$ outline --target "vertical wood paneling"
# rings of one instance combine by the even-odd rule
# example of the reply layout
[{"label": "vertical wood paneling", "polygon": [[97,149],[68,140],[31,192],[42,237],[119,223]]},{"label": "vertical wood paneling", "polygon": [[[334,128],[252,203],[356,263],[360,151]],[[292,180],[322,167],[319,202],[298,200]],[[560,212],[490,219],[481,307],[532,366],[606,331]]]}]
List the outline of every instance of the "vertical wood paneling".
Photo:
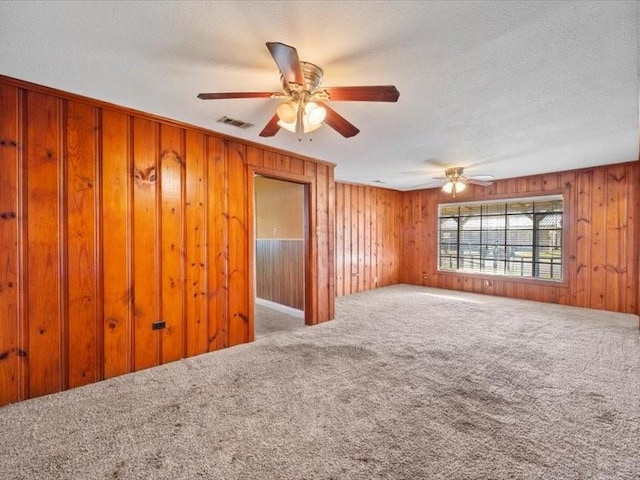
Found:
[{"label": "vertical wood paneling", "polygon": [[[335,276],[335,184],[331,165],[220,138],[215,134],[66,94],[0,77],[0,380],[0,404],[57,391],[193,355],[253,340],[252,274],[249,253],[250,216],[248,163],[264,165],[284,178],[292,175],[305,186],[310,241],[305,245],[311,289],[308,324],[329,320],[334,316]],[[153,331],[153,323],[163,320],[166,328]]]},{"label": "vertical wood paneling", "polygon": [[317,251],[324,253],[317,256],[317,272],[318,276],[317,291],[317,310],[318,318],[326,319],[329,318],[329,292],[330,294],[329,275],[330,271],[329,264],[330,249],[329,244],[329,210],[328,205],[329,187],[328,166],[323,164],[319,164],[315,167],[317,172],[316,179],[316,196],[317,206],[316,221]]},{"label": "vertical wood paneling", "polygon": [[344,194],[345,188],[340,184],[336,184],[335,186],[336,221],[336,295],[339,296],[345,295],[344,290],[344,285],[345,249],[345,215],[339,213],[344,212]]},{"label": "vertical wood paneling", "polygon": [[167,325],[160,331],[161,353],[160,363],[164,363],[177,360],[184,356],[184,327],[183,323],[184,307],[184,267],[183,210],[184,200],[183,196],[184,174],[183,131],[176,127],[161,125],[160,156],[161,228],[160,254],[161,262],[161,310],[158,317]]},{"label": "vertical wood paneling", "polygon": [[24,349],[20,342],[21,326],[19,311],[19,221],[20,210],[18,202],[20,160],[19,149],[19,93],[16,88],[0,85],[0,405],[20,400],[24,380],[21,374],[20,362],[25,360],[19,355]]},{"label": "vertical wood paneling", "polygon": [[589,305],[595,308],[600,309],[604,308],[605,286],[605,274],[604,265],[606,240],[605,237],[605,221],[606,217],[610,212],[606,212],[606,190],[609,186],[605,183],[607,179],[606,170],[602,169],[594,169],[593,173],[591,189],[591,215],[589,219],[591,245],[588,254],[588,262],[590,262],[591,278],[589,286],[590,292],[590,300]]},{"label": "vertical wood paneling", "polygon": [[134,345],[134,368],[138,370],[156,365],[158,356],[157,345],[158,336],[156,331],[152,330],[152,324],[159,319],[158,314],[159,301],[158,281],[161,277],[158,262],[157,188],[159,172],[157,167],[158,149],[158,126],[155,122],[140,118],[134,118],[133,123],[133,253]]},{"label": "vertical wood paneling", "polygon": [[575,300],[578,305],[589,305],[591,297],[591,270],[589,257],[591,249],[590,238],[591,211],[592,207],[591,198],[593,178],[593,171],[581,172],[576,175],[576,181],[577,201],[575,206],[574,225],[576,232],[576,240],[574,257],[576,257],[574,290],[576,295]]},{"label": "vertical wood paneling", "polygon": [[248,247],[247,200],[246,194],[247,184],[245,162],[245,145],[230,141],[228,153],[228,170],[227,174],[228,188],[228,287],[228,342],[230,346],[249,341],[249,332],[253,331],[249,316],[249,302],[246,293],[249,287],[248,257],[249,253]]},{"label": "vertical wood paneling", "polygon": [[335,185],[334,170],[333,166],[325,165],[327,174],[327,185],[328,193],[325,205],[328,219],[328,227],[326,243],[326,250],[323,251],[323,255],[327,258],[328,291],[327,300],[327,314],[322,320],[329,320],[335,318],[336,277],[335,261],[336,257],[335,236],[336,235],[335,228],[336,223],[335,208]]},{"label": "vertical wood paneling", "polygon": [[[638,199],[639,163],[633,162],[567,172],[561,172],[530,177],[497,181],[486,189],[479,187],[469,188],[455,199],[459,202],[489,200],[499,198],[542,195],[562,192],[564,197],[564,281],[560,283],[531,282],[501,277],[480,277],[437,271],[437,204],[453,201],[438,189],[433,189],[403,193],[402,283],[422,284],[420,274],[427,276],[426,285],[526,299],[631,313],[637,312],[638,296],[638,266],[637,255],[638,233],[633,231],[634,215]],[[492,285],[486,286],[486,280],[490,280]],[[418,216],[418,208],[424,209]],[[636,245],[632,251],[629,245]]]},{"label": "vertical wood paneling", "polygon": [[98,210],[97,175],[98,160],[96,156],[97,122],[96,111],[89,105],[68,101],[66,111],[66,130],[67,190],[66,210],[67,232],[67,280],[68,316],[67,338],[69,363],[67,375],[69,388],[94,382],[101,378],[101,318],[98,318],[98,306],[99,296],[97,283],[99,267],[97,263],[97,223],[96,214]]},{"label": "vertical wood paneling", "polygon": [[102,223],[106,228],[102,229],[103,302],[104,370],[104,377],[108,378],[133,371],[133,312],[131,276],[131,201],[132,185],[132,169],[129,149],[130,141],[129,120],[125,114],[105,109],[102,113],[102,199]]},{"label": "vertical wood paneling", "polygon": [[359,219],[361,213],[359,201],[360,197],[359,193],[360,187],[356,188],[350,188],[351,196],[351,208],[350,212],[351,222],[351,249],[350,288],[349,293],[361,292],[359,283],[358,285],[360,275],[359,266],[360,251],[361,239],[360,241],[361,232]]},{"label": "vertical wood paneling", "polygon": [[336,241],[336,256],[339,260],[335,268],[343,273],[342,278],[336,277],[336,291],[338,295],[346,295],[372,289],[380,286],[398,283],[399,279],[397,266],[399,263],[400,243],[397,231],[401,205],[401,193],[385,189],[351,184],[336,183],[335,222],[343,231],[340,241]]},{"label": "vertical wood paneling", "polygon": [[208,260],[207,255],[207,220],[206,216],[207,206],[207,165],[204,148],[204,135],[187,130],[186,137],[186,155],[185,159],[186,173],[185,227],[186,239],[186,291],[186,355],[191,356],[208,351],[208,290],[206,273]]},{"label": "vertical wood paneling", "polygon": [[228,220],[229,216],[227,201],[227,142],[211,137],[207,137],[207,152],[208,174],[207,189],[209,193],[208,202],[208,226],[207,230],[208,242],[208,275],[207,279],[209,299],[208,331],[209,350],[214,350],[228,346],[229,305],[228,307],[229,278],[228,251],[229,253]]},{"label": "vertical wood paneling", "polygon": [[33,397],[58,391],[63,388],[63,366],[61,338],[63,334],[61,268],[62,250],[60,244],[65,234],[60,231],[62,167],[60,131],[60,101],[52,96],[29,92],[26,107],[27,135],[27,174],[26,210],[27,218],[26,263],[26,310],[29,317],[28,343],[29,375],[29,396]]},{"label": "vertical wood paneling", "polygon": [[351,215],[352,210],[351,189],[350,185],[336,183],[336,187],[343,192],[344,200],[342,209],[336,212],[336,217],[341,217],[344,228],[343,264],[337,266],[343,270],[343,283],[340,295],[347,295],[353,292],[352,285],[352,227],[353,215]]},{"label": "vertical wood paneling", "polygon": [[[307,266],[307,274],[305,281],[307,288],[307,295],[305,295],[305,322],[308,324],[316,324],[327,319],[319,315],[318,297],[319,295],[318,289],[322,288],[318,277],[319,271],[318,259],[322,252],[318,245],[318,240],[319,236],[317,223],[318,221],[318,216],[323,214],[318,210],[323,207],[317,199],[318,195],[317,181],[308,185],[304,201],[310,204],[305,206],[305,210],[310,214],[307,222],[309,230],[306,255],[308,259],[312,259]],[[303,167],[303,174],[308,177],[312,178],[316,178],[318,173],[317,169],[318,165],[305,159]]]},{"label": "vertical wood paneling", "polygon": [[627,303],[627,294],[630,293],[631,283],[627,281],[627,265],[631,263],[631,259],[626,257],[626,239],[629,238],[630,224],[628,216],[629,206],[627,191],[630,179],[628,169],[623,166],[613,166],[606,170],[607,179],[605,232],[604,273],[606,289],[606,295],[604,299],[604,310],[621,311]]}]

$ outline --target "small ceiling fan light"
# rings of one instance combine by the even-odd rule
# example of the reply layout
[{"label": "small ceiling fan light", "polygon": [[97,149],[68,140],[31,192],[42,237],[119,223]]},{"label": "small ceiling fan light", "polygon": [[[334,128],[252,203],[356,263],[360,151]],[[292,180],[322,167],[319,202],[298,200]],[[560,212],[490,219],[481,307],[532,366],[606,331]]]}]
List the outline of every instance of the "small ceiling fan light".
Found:
[{"label": "small ceiling fan light", "polygon": [[462,192],[466,188],[466,184],[460,181],[449,181],[444,185],[443,185],[442,189],[445,193],[449,194],[453,193],[454,186],[455,184],[455,189],[456,193]]},{"label": "small ceiling fan light", "polygon": [[306,119],[310,126],[320,125],[325,119],[326,117],[326,109],[323,107],[318,105],[314,102],[309,102],[305,105],[305,109]]},{"label": "small ceiling fan light", "polygon": [[[279,120],[277,123],[279,127],[280,127],[293,133],[296,133],[296,121],[290,122],[284,122],[283,120]],[[316,130],[322,126],[322,123],[315,125],[310,125],[305,119],[303,122],[303,133],[309,133]]]},{"label": "small ceiling fan light", "polygon": [[443,191],[448,194],[451,194],[453,190],[453,182],[450,181],[443,185],[442,190]]},{"label": "small ceiling fan light", "polygon": [[287,123],[292,123],[294,126],[294,132],[295,130],[295,125],[298,106],[296,102],[292,101],[288,101],[279,105],[276,110],[276,114],[281,121]]}]

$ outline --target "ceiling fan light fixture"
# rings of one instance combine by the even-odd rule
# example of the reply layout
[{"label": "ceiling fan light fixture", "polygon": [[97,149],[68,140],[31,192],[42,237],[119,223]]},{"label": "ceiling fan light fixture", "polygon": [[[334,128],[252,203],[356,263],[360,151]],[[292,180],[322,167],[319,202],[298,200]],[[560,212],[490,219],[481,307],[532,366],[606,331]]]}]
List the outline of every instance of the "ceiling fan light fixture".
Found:
[{"label": "ceiling fan light fixture", "polygon": [[459,181],[450,181],[443,185],[442,190],[446,193],[451,195],[454,191],[454,185],[455,187],[455,192],[457,193],[461,192],[466,188],[465,184]]},{"label": "ceiling fan light fixture", "polygon": [[[296,121],[290,122],[285,122],[281,120],[277,122],[278,126],[293,133],[297,133],[296,130]],[[309,133],[314,131],[321,127],[322,123],[316,125],[312,125],[304,118],[303,121],[303,133]]]},{"label": "ceiling fan light fixture", "polygon": [[298,106],[296,102],[292,100],[290,100],[279,105],[276,110],[276,114],[281,121],[285,123],[292,123],[295,125],[297,114]]},{"label": "ceiling fan light fixture", "polygon": [[324,107],[320,106],[314,102],[308,102],[305,106],[305,117],[307,122],[312,126],[320,125],[325,120],[327,111]]}]

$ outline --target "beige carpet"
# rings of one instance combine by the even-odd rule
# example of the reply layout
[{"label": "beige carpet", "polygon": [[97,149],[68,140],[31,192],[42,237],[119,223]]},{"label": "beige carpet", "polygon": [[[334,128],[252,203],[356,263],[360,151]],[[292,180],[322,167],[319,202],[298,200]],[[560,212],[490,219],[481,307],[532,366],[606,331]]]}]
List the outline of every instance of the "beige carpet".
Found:
[{"label": "beige carpet", "polygon": [[577,478],[635,479],[640,478],[640,342],[637,317],[582,309],[400,285],[338,299],[336,320],[322,325],[261,336],[255,343],[193,358],[62,393],[0,408],[0,479],[265,479]]},{"label": "beige carpet", "polygon": [[255,337],[257,338],[268,335],[301,329],[305,327],[304,312],[284,307],[278,308],[277,304],[260,300],[255,303]]}]

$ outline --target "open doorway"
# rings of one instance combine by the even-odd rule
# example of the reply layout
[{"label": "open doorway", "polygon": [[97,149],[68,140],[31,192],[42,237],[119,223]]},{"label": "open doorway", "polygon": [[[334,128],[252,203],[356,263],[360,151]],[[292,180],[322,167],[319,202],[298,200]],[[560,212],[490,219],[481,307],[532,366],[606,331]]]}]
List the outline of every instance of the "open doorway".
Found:
[{"label": "open doorway", "polygon": [[306,209],[307,201],[306,197],[308,189],[302,184],[255,174],[254,180],[255,284],[255,301],[254,312],[256,337],[276,332],[292,330],[305,327],[305,313],[306,239],[308,230]]}]

